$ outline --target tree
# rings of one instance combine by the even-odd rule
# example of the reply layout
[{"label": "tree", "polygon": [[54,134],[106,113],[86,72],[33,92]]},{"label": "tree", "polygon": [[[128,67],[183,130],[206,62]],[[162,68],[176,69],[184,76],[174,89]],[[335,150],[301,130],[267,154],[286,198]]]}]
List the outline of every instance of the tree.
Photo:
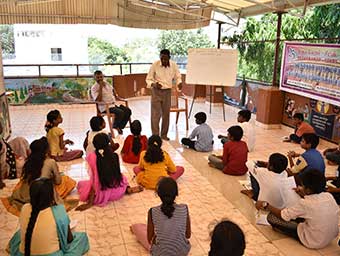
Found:
[{"label": "tree", "polygon": [[88,40],[88,44],[89,62],[92,63],[115,63],[128,62],[131,60],[130,59],[125,50],[114,46],[109,42],[105,40],[97,39],[99,38],[90,37]]},{"label": "tree", "polygon": [[27,86],[25,86],[24,91],[25,95],[28,95],[28,90]]},{"label": "tree", "polygon": [[16,89],[14,92],[14,97],[15,103],[19,103],[19,99]]},{"label": "tree", "polygon": [[197,29],[196,31],[190,30],[175,30],[161,31],[159,39],[158,48],[159,50],[166,49],[170,49],[171,55],[176,56],[187,56],[188,50],[190,48],[209,48],[214,47],[213,43],[210,40],[207,34],[206,35],[202,29]]},{"label": "tree", "polygon": [[24,91],[22,87],[20,87],[20,96],[19,96],[21,100],[24,100],[25,98]]},{"label": "tree", "polygon": [[14,30],[13,25],[0,25],[0,29],[1,43],[2,51],[5,56],[9,54],[14,54],[15,52],[14,32]]},{"label": "tree", "polygon": [[[248,18],[244,30],[239,34],[235,34],[231,36],[222,38],[226,43],[232,46],[237,46],[239,53],[239,75],[244,75],[248,78],[256,79],[267,82],[271,82],[273,75],[273,71],[275,44],[277,18],[277,14],[265,14],[260,19]],[[292,15],[286,14],[282,16],[281,38],[286,39],[299,39],[325,37],[340,37],[340,4],[335,5],[319,6],[307,11],[303,19]],[[280,44],[280,56],[282,53],[283,43]],[[260,42],[264,40],[274,40],[271,42]],[[293,11],[292,14],[299,14],[295,11]],[[244,43],[248,41],[252,43]],[[279,59],[281,62],[281,55]],[[280,77],[278,73],[277,78]]]}]

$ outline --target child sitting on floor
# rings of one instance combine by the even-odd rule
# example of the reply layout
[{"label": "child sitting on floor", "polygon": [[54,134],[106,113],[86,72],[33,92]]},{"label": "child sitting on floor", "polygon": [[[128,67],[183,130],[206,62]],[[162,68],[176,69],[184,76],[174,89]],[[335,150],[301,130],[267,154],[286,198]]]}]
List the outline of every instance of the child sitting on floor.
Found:
[{"label": "child sitting on floor", "polygon": [[130,135],[125,139],[123,147],[121,151],[122,158],[124,162],[129,163],[133,163],[135,164],[139,162],[140,157],[140,153],[145,150],[146,150],[147,146],[147,138],[145,135],[141,135],[142,126],[139,120],[134,120],[131,124],[131,125],[130,129],[132,134]]},{"label": "child sitting on floor", "polygon": [[63,121],[61,114],[58,110],[51,110],[47,115],[47,121],[45,125],[45,129],[47,133],[46,137],[47,137],[50,147],[50,151],[51,157],[57,161],[70,161],[79,158],[81,158],[83,154],[83,150],[67,150],[66,146],[67,144],[74,145],[73,141],[68,139],[64,141],[64,130],[57,126]]},{"label": "child sitting on floor", "polygon": [[86,132],[86,137],[83,146],[86,152],[86,156],[90,153],[95,151],[95,149],[93,143],[93,139],[98,133],[102,133],[107,134],[110,140],[110,144],[112,147],[113,152],[119,148],[119,144],[113,142],[111,135],[104,130],[106,125],[104,118],[100,116],[95,116],[91,118],[90,123],[91,131]]},{"label": "child sitting on floor", "polygon": [[208,256],[240,256],[244,255],[244,251],[246,247],[245,236],[243,232],[240,227],[236,224],[228,220],[224,220],[217,224],[212,232],[211,237],[210,250]]},{"label": "child sitting on floor", "polygon": [[[273,206],[278,208],[282,208],[290,206],[295,204],[299,198],[290,185],[288,179],[294,179],[293,177],[289,178],[286,169],[288,165],[288,161],[287,157],[279,153],[274,153],[270,155],[268,162],[257,161],[254,165],[250,162],[247,163],[250,175],[252,190],[241,190],[241,193],[245,194],[249,197],[255,200],[266,201]],[[264,167],[266,168],[261,168],[260,166]]]},{"label": "child sitting on floor", "polygon": [[139,192],[143,190],[141,186],[133,187],[129,187],[127,178],[121,173],[118,154],[114,153],[110,144],[109,137],[103,133],[98,133],[93,140],[93,144],[95,148],[95,152],[91,152],[86,158],[89,165],[89,172],[90,180],[78,182],[77,189],[81,200],[88,203],[79,206],[75,209],[82,211],[87,209],[95,205],[104,206],[110,202],[118,200],[125,194],[129,194]]},{"label": "child sitting on floor", "polygon": [[[288,151],[288,156],[290,164],[291,169],[289,171],[289,175],[295,175],[309,169],[318,169],[323,175],[325,172],[325,165],[324,160],[320,152],[316,148],[319,143],[319,138],[316,134],[312,133],[306,133],[302,135],[300,145],[305,151],[303,154],[299,154],[293,151]],[[294,164],[293,158],[298,158]]]},{"label": "child sitting on floor", "polygon": [[[251,111],[247,110],[242,110],[238,112],[238,114],[237,121],[239,126],[242,128],[244,134],[243,139],[246,143],[248,147],[249,152],[251,152],[254,150],[256,138],[255,124],[252,119],[252,121],[250,121],[251,117]],[[221,139],[221,143],[223,144],[228,141],[228,140],[227,136],[222,135],[218,135],[218,138]]]},{"label": "child sitting on floor", "polygon": [[0,119],[0,189],[6,186],[2,179],[14,179],[21,176],[23,166],[26,159],[30,152],[29,145],[28,141],[22,137],[17,137],[7,142],[3,136],[3,127]]},{"label": "child sitting on floor", "polygon": [[[192,132],[188,138],[182,138],[181,142],[182,144],[187,146],[192,149],[203,152],[208,152],[213,150],[213,133],[211,127],[207,124],[205,123],[207,118],[206,114],[203,112],[199,112],[194,116],[198,125]],[[196,138],[197,136],[197,140],[193,140]]]},{"label": "child sitting on floor", "polygon": [[151,255],[182,256],[188,255],[191,247],[189,240],[191,233],[191,228],[188,207],[186,204],[176,204],[175,200],[178,195],[178,189],[176,181],[169,177],[164,177],[158,182],[157,189],[157,193],[163,203],[159,206],[150,208],[148,214],[147,226],[144,224],[135,224],[131,226],[131,231],[135,234],[137,239],[145,248],[151,252]]},{"label": "child sitting on floor", "polygon": [[302,135],[305,133],[315,133],[315,131],[313,127],[311,125],[304,121],[304,115],[301,113],[295,113],[293,116],[294,126],[295,124],[295,130],[294,134],[290,134],[289,137],[289,138],[284,139],[284,142],[289,142],[300,143],[302,138]]},{"label": "child sitting on floor", "polygon": [[[76,182],[67,175],[61,175],[55,160],[50,158],[49,157],[49,146],[46,136],[34,141],[30,145],[31,154],[28,157],[23,167],[23,171],[21,179],[14,189],[11,196],[6,198],[1,198],[1,200],[8,211],[18,217],[23,205],[30,202],[29,188],[33,181],[39,178],[45,178],[50,179],[53,181],[55,192],[55,203],[63,203],[62,199],[63,199],[76,187]],[[70,203],[71,201],[66,202]]]},{"label": "child sitting on floor", "polygon": [[157,135],[152,135],[148,140],[148,146],[146,151],[141,152],[140,158],[138,166],[134,167],[133,171],[137,176],[137,182],[141,185],[148,189],[155,189],[160,177],[169,176],[176,180],[184,173],[184,168],[181,166],[175,166],[168,153],[161,149],[162,143],[162,139]]},{"label": "child sitting on floor", "polygon": [[302,186],[297,188],[296,191],[302,198],[293,206],[282,209],[277,208],[264,201],[257,201],[256,208],[266,210],[270,212],[267,218],[268,222],[277,230],[300,241],[305,247],[313,249],[320,249],[327,246],[330,242],[338,236],[339,208],[331,194],[324,192],[326,183],[325,176],[318,170],[312,169],[307,172],[302,173],[301,178]]},{"label": "child sitting on floor", "polygon": [[225,174],[234,175],[244,175],[248,169],[246,165],[247,160],[248,152],[247,144],[243,141],[241,139],[243,135],[243,129],[239,126],[233,126],[228,129],[228,141],[223,146],[223,155],[219,156],[214,154],[209,155],[209,166],[222,170]]}]

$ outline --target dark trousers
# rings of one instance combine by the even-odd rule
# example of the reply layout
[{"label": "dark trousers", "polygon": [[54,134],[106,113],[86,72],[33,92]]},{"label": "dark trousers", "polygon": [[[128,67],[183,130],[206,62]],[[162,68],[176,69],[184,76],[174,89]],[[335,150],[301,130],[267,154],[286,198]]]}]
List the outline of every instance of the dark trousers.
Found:
[{"label": "dark trousers", "polygon": [[253,192],[253,198],[256,202],[258,199],[258,198],[260,190],[259,184],[258,182],[252,174],[250,172],[250,177],[251,185]]},{"label": "dark trousers", "polygon": [[269,213],[267,217],[267,221],[270,223],[273,228],[274,229],[278,230],[283,233],[289,236],[294,238],[299,241],[300,241],[297,231],[298,224],[304,222],[305,220],[301,218],[297,218],[296,220],[288,221],[288,222],[280,218],[276,217],[273,213]]},{"label": "dark trousers", "polygon": [[188,138],[182,138],[181,142],[182,144],[187,146],[191,149],[194,149],[195,151],[195,141],[192,140]]},{"label": "dark trousers", "polygon": [[111,107],[109,110],[111,111],[109,112],[115,114],[114,122],[113,124],[113,128],[117,128],[124,129],[124,128],[129,120],[129,119],[131,115],[131,111],[128,107],[121,105],[119,106]]},{"label": "dark trousers", "polygon": [[302,137],[300,137],[295,134],[290,134],[290,136],[289,137],[291,141],[298,143],[300,143],[302,139]]}]

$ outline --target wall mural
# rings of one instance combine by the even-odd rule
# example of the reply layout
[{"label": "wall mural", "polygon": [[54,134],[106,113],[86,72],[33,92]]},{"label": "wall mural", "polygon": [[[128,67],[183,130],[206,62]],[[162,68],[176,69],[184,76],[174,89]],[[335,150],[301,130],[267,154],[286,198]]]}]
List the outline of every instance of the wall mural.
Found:
[{"label": "wall mural", "polygon": [[[25,103],[32,104],[61,103],[81,103],[88,102],[88,91],[95,81],[91,78],[62,79],[58,78],[41,78],[39,79],[5,79],[5,86],[8,93],[8,100],[10,104],[21,104]],[[112,83],[112,79],[110,78],[105,79],[110,83]]]}]

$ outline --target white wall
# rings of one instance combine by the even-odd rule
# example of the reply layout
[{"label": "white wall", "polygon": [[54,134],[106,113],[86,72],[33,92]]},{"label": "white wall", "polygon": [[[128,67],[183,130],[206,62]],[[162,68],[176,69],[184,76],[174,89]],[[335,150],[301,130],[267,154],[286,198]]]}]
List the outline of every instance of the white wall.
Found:
[{"label": "white wall", "polygon": [[[77,29],[78,25],[63,25],[17,24],[14,27],[15,49],[16,58],[15,58],[14,63],[19,64],[54,64],[58,63],[62,64],[77,63],[81,64],[88,63],[87,35],[83,34],[81,30]],[[51,61],[51,48],[62,48],[62,61]]]}]

